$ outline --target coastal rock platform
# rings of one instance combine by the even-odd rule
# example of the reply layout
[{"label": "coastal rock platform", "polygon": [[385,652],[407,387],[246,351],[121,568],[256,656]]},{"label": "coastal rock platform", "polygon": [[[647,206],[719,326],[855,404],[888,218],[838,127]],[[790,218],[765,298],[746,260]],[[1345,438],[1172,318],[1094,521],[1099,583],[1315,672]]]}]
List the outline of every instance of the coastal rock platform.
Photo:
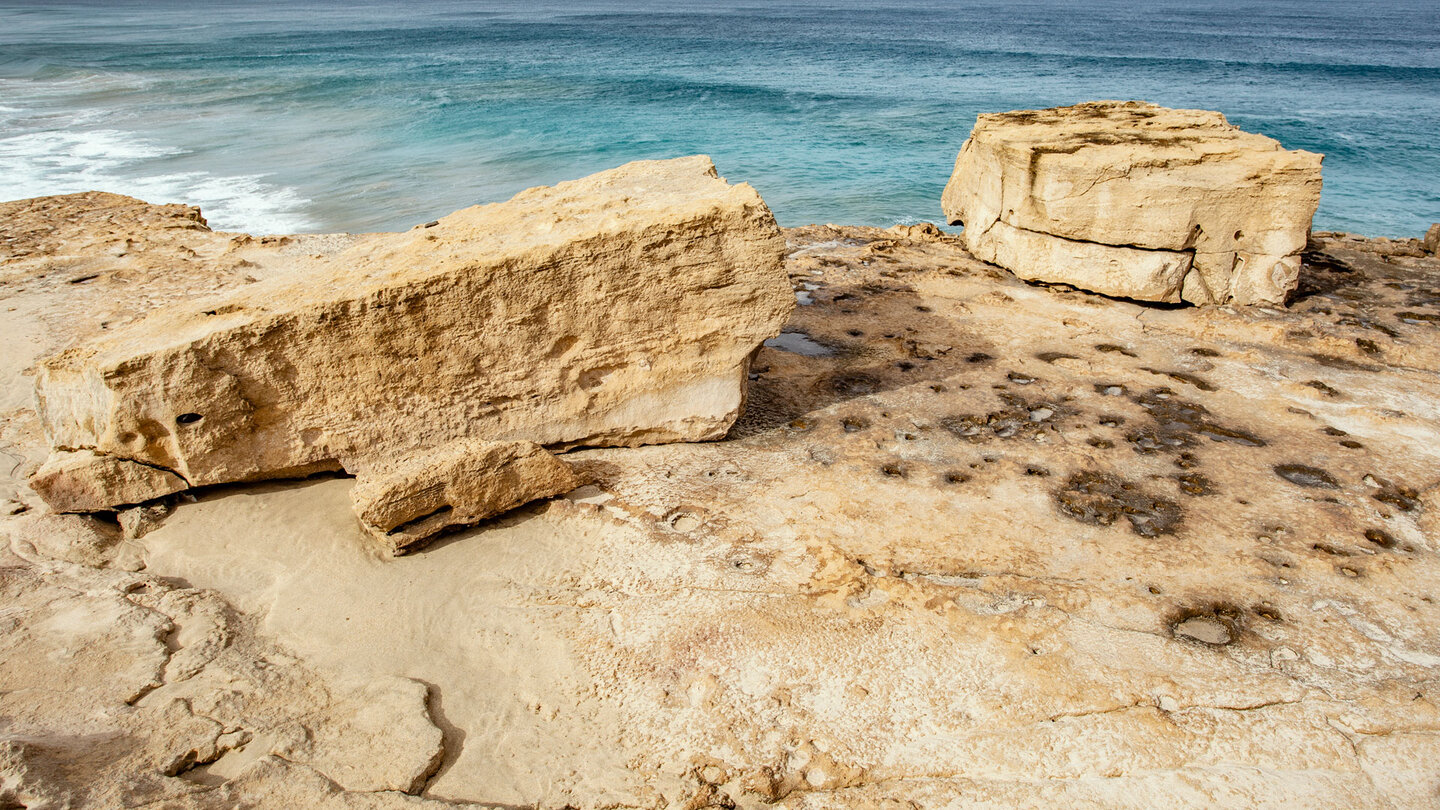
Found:
[{"label": "coastal rock platform", "polygon": [[185,212],[106,199],[57,198],[11,205],[9,222],[51,222],[22,232],[0,223],[0,404],[1,503],[0,802],[30,806],[209,808],[634,807],[1433,807],[1440,794],[1440,340],[1440,262],[1418,242],[1316,234],[1288,307],[1156,307],[1015,279],[938,230],[815,226],[786,230],[786,270],[799,307],[752,361],[745,413],[721,442],[570,451],[565,457],[585,485],[392,560],[383,558],[351,510],[355,480],[337,475],[211,487],[115,525],[89,516],[51,514],[25,482],[49,453],[30,393],[38,360],[159,305],[287,274],[296,257],[343,251],[355,237],[248,238],[183,227]]}]

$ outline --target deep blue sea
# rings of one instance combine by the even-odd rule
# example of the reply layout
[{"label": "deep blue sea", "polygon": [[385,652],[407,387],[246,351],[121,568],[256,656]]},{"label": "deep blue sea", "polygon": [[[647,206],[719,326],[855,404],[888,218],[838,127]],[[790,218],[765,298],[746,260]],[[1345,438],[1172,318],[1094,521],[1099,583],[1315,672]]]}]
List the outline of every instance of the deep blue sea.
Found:
[{"label": "deep blue sea", "polygon": [[368,2],[313,0],[30,2],[0,0],[0,200],[96,188],[202,206],[214,227],[264,232],[401,229],[470,204],[503,199],[524,188],[574,178],[634,159],[708,153],[728,179],[753,183],[785,226],[817,222],[886,225],[940,219],[939,195],[977,113],[1115,98],[1221,110],[1238,125],[1326,155],[1318,227],[1382,235],[1416,236],[1440,217],[1440,3],[1435,0],[921,0],[878,7],[856,0],[682,3],[531,0]]}]

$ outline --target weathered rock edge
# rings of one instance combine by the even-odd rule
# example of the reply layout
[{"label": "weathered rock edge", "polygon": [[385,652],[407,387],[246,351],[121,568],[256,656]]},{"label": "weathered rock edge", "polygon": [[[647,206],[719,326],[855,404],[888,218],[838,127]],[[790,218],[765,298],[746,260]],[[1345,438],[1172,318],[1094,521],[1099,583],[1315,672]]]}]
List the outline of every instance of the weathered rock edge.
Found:
[{"label": "weathered rock edge", "polygon": [[1300,258],[1321,191],[1321,154],[1284,149],[1276,140],[1233,127],[1219,112],[1170,109],[1142,102],[1097,101],[1068,107],[981,115],[959,154],[941,203],[949,224],[965,224],[964,243],[978,258],[1003,266],[1023,279],[1065,283],[1106,295],[1174,303],[1281,303],[1298,282]]},{"label": "weathered rock edge", "polygon": [[765,203],[749,184],[727,185],[706,156],[637,162],[575,181],[525,191],[506,202],[468,208],[402,234],[378,234],[284,278],[258,283],[216,298],[168,307],[40,363],[36,383],[37,408],[53,453],[35,487],[56,511],[93,511],[163,496],[179,488],[343,470],[359,473],[465,439],[526,440],[555,449],[704,440],[722,437],[741,412],[750,355],[764,340],[777,334],[795,304],[781,265],[785,241]]},{"label": "weathered rock edge", "polygon": [[567,464],[531,441],[492,442],[469,439],[398,462],[387,469],[364,472],[351,494],[353,507],[363,525],[389,553],[398,554],[449,527],[470,525],[532,501],[572,490],[582,482]]}]

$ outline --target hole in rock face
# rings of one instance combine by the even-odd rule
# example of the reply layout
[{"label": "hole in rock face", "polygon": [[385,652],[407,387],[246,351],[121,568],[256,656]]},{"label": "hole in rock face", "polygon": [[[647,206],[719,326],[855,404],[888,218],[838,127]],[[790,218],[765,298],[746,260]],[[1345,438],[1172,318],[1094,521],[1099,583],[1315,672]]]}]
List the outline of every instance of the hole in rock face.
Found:
[{"label": "hole in rock face", "polygon": [[1174,634],[1179,637],[1186,638],[1214,646],[1220,646],[1230,643],[1233,639],[1229,629],[1224,623],[1215,618],[1201,616],[1187,619],[1177,623],[1173,628]]},{"label": "hole in rock face", "polygon": [[1144,537],[1154,537],[1164,534],[1173,534],[1183,521],[1183,511],[1177,503],[1149,495],[1134,484],[1111,474],[1089,471],[1072,475],[1061,489],[1054,492],[1054,498],[1061,513],[1077,521],[1094,525],[1109,526],[1125,518],[1134,532]]},{"label": "hole in rock face", "polygon": [[828,379],[828,386],[834,393],[847,397],[862,396],[875,393],[881,389],[882,381],[876,376],[863,372],[856,371],[838,374]]},{"label": "hole in rock face", "polygon": [[673,529],[680,532],[690,532],[699,528],[702,523],[701,517],[695,513],[683,510],[676,510],[669,514],[665,520],[668,525]]},{"label": "hole in rock face", "polygon": [[1375,500],[1395,507],[1402,511],[1407,512],[1413,511],[1420,505],[1418,491],[1411,487],[1396,483],[1388,480],[1375,478],[1375,483],[1380,490],[1372,495]]},{"label": "hole in rock face", "polygon": [[1380,529],[1375,528],[1365,529],[1364,536],[1368,541],[1383,548],[1390,549],[1396,548],[1399,544],[1397,540],[1390,534]]},{"label": "hole in rock face", "polygon": [[1197,473],[1188,473],[1175,476],[1179,489],[1185,494],[1195,496],[1203,496],[1213,494],[1215,490],[1213,482],[1207,476]]},{"label": "hole in rock face", "polygon": [[906,478],[908,474],[904,465],[897,463],[887,463],[881,467],[882,473],[888,477]]},{"label": "hole in rock face", "polygon": [[1117,353],[1134,359],[1137,355],[1121,346],[1113,344],[1104,343],[1095,345],[1094,349],[1103,353]]},{"label": "hole in rock face", "polygon": [[180,414],[176,418],[176,423],[180,425],[188,425],[196,423],[202,420],[203,416],[200,413],[188,412]]},{"label": "hole in rock face", "polygon": [[1179,639],[1198,642],[1211,646],[1223,646],[1232,643],[1239,637],[1243,622],[1243,611],[1236,606],[1228,604],[1212,604],[1208,606],[1194,608],[1182,611],[1171,621],[1170,628],[1173,636]]},{"label": "hole in rock face", "polygon": [[1246,431],[1224,427],[1214,422],[1205,406],[1177,399],[1167,387],[1149,391],[1132,399],[1149,412],[1154,424],[1126,437],[1142,453],[1194,446],[1199,436],[1217,442],[1228,442],[1250,447],[1263,447],[1267,443]]},{"label": "hole in rock face", "polygon": [[1325,470],[1301,464],[1280,464],[1273,468],[1275,473],[1286,480],[1299,486],[1311,488],[1340,489],[1339,485],[1335,478]]},{"label": "hole in rock face", "polygon": [[1243,238],[1243,230],[1236,230],[1233,235],[1233,239],[1237,241]]},{"label": "hole in rock face", "polygon": [[852,417],[847,417],[842,420],[842,426],[845,432],[857,432],[865,429],[870,426],[870,422],[863,417],[857,416]]},{"label": "hole in rock face", "polygon": [[1283,617],[1277,609],[1268,605],[1262,605],[1255,608],[1254,612],[1261,617],[1270,621],[1277,622],[1283,621]]}]

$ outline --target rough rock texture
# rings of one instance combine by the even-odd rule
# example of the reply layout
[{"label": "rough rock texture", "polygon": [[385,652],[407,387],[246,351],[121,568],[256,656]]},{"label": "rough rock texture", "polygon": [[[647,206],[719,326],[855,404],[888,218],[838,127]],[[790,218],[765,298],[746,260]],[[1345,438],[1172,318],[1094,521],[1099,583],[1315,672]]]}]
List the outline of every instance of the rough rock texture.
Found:
[{"label": "rough rock texture", "polygon": [[[246,806],[240,795],[267,807],[312,807],[329,794],[392,795],[396,800],[335,806],[412,806],[398,797],[421,790],[443,756],[442,731],[431,722],[426,685],[386,676],[346,686],[326,679],[274,646],[256,639],[252,620],[236,615],[215,592],[180,587],[150,575],[103,570],[49,561],[3,525],[10,546],[0,553],[0,594],[6,609],[0,648],[0,802],[7,807],[223,807]],[[253,787],[281,764],[285,779]],[[318,784],[304,785],[303,774],[319,774]],[[299,777],[304,790],[286,784]]]},{"label": "rough rock texture", "polygon": [[98,454],[90,449],[54,454],[31,479],[30,485],[56,512],[96,512],[122,505],[137,504],[187,489],[187,481],[169,470],[110,455]]},{"label": "rough rock texture", "polygon": [[1433,255],[1440,253],[1440,223],[1435,223],[1430,226],[1423,238],[1423,246],[1425,251]]},{"label": "rough rock texture", "polygon": [[965,224],[964,243],[977,257],[1003,266],[1024,279],[1064,283],[1112,296],[1164,302],[1221,303],[1282,303],[1298,281],[1300,257],[1321,191],[1320,154],[1287,150],[1271,138],[1237,129],[1217,112],[1169,109],[1146,103],[1104,101],[1053,109],[981,115],[961,150],[943,197],[944,213],[951,224]]},{"label": "rough rock texture", "polygon": [[[1411,255],[1411,242],[1316,233],[1290,307],[1161,308],[1021,282],[931,229],[808,228],[788,230],[790,285],[803,304],[752,363],[747,412],[723,442],[577,451],[564,457],[589,484],[394,561],[380,559],[352,511],[353,480],[335,477],[206,488],[133,544],[96,531],[94,541],[32,542],[90,517],[46,515],[24,481],[49,452],[33,407],[0,410],[0,496],[31,507],[0,522],[17,555],[0,555],[0,805],[188,808],[639,807],[1431,808],[1440,796],[1440,472],[1440,262]],[[0,283],[0,335],[28,334],[7,356],[0,397],[29,388],[22,370],[66,341],[102,332],[121,313],[283,271],[319,245],[229,245],[229,237],[191,230],[196,254],[186,274],[132,264],[74,286],[59,269]],[[120,572],[111,551],[131,545],[143,555],[144,573]],[[237,253],[254,266],[227,271]]]},{"label": "rough rock texture", "polygon": [[[712,439],[724,434],[741,410],[749,354],[776,332],[794,303],[778,267],[783,243],[770,213],[752,187],[721,181],[707,157],[635,163],[587,178],[522,193],[508,202],[466,209],[406,233],[377,235],[289,274],[201,301],[177,303],[42,362],[35,379],[39,413],[57,457],[45,470],[59,473],[38,488],[58,511],[84,510],[144,500],[135,464],[170,472],[192,486],[356,468],[466,438],[524,439],[559,447]],[[94,501],[117,478],[126,484],[101,505]],[[149,492],[154,498],[176,490],[168,477]]]},{"label": "rough rock texture", "polygon": [[471,439],[409,457],[380,471],[368,469],[351,492],[352,502],[362,524],[392,552],[400,552],[447,527],[470,525],[537,499],[546,498],[574,489],[581,483],[569,466],[535,443],[526,441],[492,442]]}]

